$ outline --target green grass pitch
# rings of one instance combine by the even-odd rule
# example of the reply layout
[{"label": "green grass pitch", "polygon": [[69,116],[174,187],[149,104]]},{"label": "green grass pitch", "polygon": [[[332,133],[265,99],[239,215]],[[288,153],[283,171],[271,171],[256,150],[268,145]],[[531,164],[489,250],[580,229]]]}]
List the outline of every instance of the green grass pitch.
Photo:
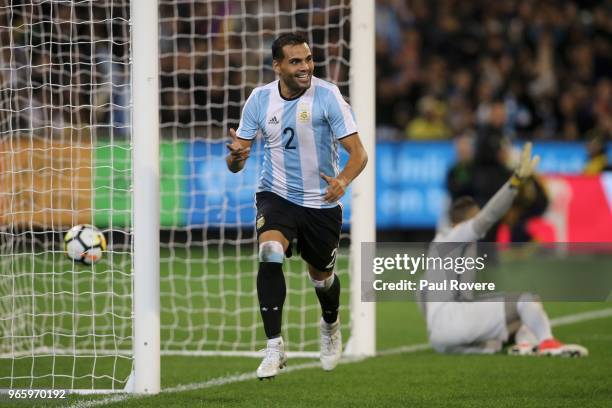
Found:
[{"label": "green grass pitch", "polygon": [[[339,406],[343,407],[424,406],[457,407],[488,406],[534,406],[609,406],[612,399],[612,316],[562,325],[553,329],[556,336],[564,341],[579,343],[588,347],[591,355],[584,359],[569,359],[512,357],[501,354],[488,356],[439,356],[429,349],[381,356],[342,364],[332,372],[325,372],[316,367],[290,371],[271,381],[258,381],[252,378],[223,385],[212,385],[210,381],[253,372],[259,363],[259,359],[242,357],[162,357],[162,388],[175,390],[151,397],[128,398],[103,396],[70,396],[64,400],[35,400],[9,401],[6,395],[0,395],[1,406],[61,406],[90,403],[116,407],[217,407],[286,407]],[[415,303],[382,302],[377,304],[377,350],[382,351],[426,342],[425,325]],[[122,361],[96,361],[85,358],[76,361],[68,358],[63,363],[60,358],[55,361],[56,370],[66,370],[67,374],[91,373],[93,369],[101,373],[113,365],[127,364]],[[612,303],[546,303],[545,308],[552,318],[594,310],[612,308]],[[51,366],[52,357],[37,360],[35,367],[43,372]],[[289,368],[315,361],[310,359],[290,359]],[[0,376],[6,375],[8,360],[0,360]],[[24,371],[32,370],[32,360],[20,360]],[[229,275],[237,266],[232,260],[223,266]],[[244,300],[227,298],[222,301],[228,307]],[[219,341],[219,336],[231,343],[238,340],[222,333],[212,340]],[[289,285],[298,286],[304,283],[296,276],[290,278]],[[202,307],[204,300],[191,299],[191,307]],[[196,383],[193,390],[181,391],[176,387]],[[242,281],[242,290],[249,291],[254,282]],[[243,315],[240,321],[250,325],[252,315]],[[162,324],[176,318],[162,315]],[[211,315],[212,323],[219,323],[219,316]],[[251,261],[242,261],[241,269],[249,266]],[[83,302],[92,303],[90,297]],[[242,338],[246,343],[252,339]]]}]

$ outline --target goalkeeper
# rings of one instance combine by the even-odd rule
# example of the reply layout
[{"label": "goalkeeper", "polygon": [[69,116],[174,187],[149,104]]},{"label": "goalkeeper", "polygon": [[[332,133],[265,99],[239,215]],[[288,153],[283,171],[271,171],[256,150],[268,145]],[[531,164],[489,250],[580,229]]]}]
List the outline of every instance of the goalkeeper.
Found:
[{"label": "goalkeeper", "polygon": [[[584,356],[589,354],[584,347],[576,345],[566,345],[553,338],[548,317],[537,297],[528,293],[517,295],[501,295],[475,302],[471,291],[448,291],[432,293],[423,290],[419,295],[419,303],[425,315],[430,343],[435,350],[442,353],[490,353],[499,351],[511,335],[515,336],[516,344],[509,350],[511,354],[530,355],[530,354],[560,356]],[[476,257],[476,243],[508,210],[516,196],[518,187],[532,176],[540,157],[531,158],[531,143],[526,143],[521,153],[520,164],[512,176],[487,203],[481,211],[471,197],[460,197],[452,203],[450,211],[451,229],[437,233],[428,255],[434,257]],[[428,269],[424,278],[430,282],[440,282],[460,278],[462,282],[475,280],[475,274],[467,271],[459,276],[453,271]],[[451,245],[442,243],[457,243]]]},{"label": "goalkeeper", "polygon": [[[257,216],[256,223],[259,246],[259,268],[257,278],[257,291],[265,333],[268,338],[265,357],[256,372],[260,379],[274,377],[287,362],[281,332],[282,311],[286,293],[286,287],[282,269],[284,258],[292,256],[292,241],[297,240],[297,250],[308,265],[308,271],[322,310],[320,359],[324,370],[333,370],[340,359],[342,347],[338,314],[340,295],[340,281],[333,272],[339,241],[342,222],[342,208],[339,202],[352,180],[360,174],[367,162],[367,155],[361,143],[351,108],[345,101],[336,86],[313,76],[314,65],[312,55],[306,40],[297,34],[282,34],[272,44],[273,69],[279,79],[253,90],[245,104],[238,130],[230,129],[231,142],[226,162],[230,171],[237,172],[243,169],[253,140],[259,132],[264,140],[264,158],[256,195]],[[348,162],[341,172],[338,167],[338,143],[349,152]]]}]

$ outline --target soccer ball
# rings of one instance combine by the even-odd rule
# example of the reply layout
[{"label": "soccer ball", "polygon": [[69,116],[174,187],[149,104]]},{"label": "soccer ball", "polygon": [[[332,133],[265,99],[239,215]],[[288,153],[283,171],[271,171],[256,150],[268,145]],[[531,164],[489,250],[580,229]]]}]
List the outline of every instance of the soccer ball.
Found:
[{"label": "soccer ball", "polygon": [[106,240],[103,234],[94,226],[82,224],[73,227],[64,235],[64,249],[67,256],[71,259],[77,262],[81,262],[87,265],[93,264],[97,262],[101,259],[103,251],[106,251]]}]

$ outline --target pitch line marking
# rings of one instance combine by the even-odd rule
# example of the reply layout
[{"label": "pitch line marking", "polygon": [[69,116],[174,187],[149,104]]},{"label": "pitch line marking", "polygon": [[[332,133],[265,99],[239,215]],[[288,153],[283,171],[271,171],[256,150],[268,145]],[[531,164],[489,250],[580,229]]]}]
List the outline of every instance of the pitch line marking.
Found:
[{"label": "pitch line marking", "polygon": [[601,318],[612,317],[612,308],[605,308],[607,309],[594,310],[575,314],[567,315],[551,319],[550,318],[550,322],[552,327],[567,325],[584,321],[597,319]]},{"label": "pitch line marking", "polygon": [[[214,378],[204,382],[194,383],[161,389],[161,393],[172,393],[190,391],[209,388],[256,379],[256,374],[254,370],[250,372]],[[612,317],[612,308],[596,310],[573,314],[550,319],[551,326],[556,327],[602,318]],[[70,408],[88,408],[113,403],[120,402],[129,399],[133,399],[147,397],[147,395],[131,394],[121,394],[97,400],[85,401],[78,402],[70,406]],[[413,344],[380,351],[376,356],[385,356],[416,352],[426,350],[430,348],[429,343]],[[282,371],[281,374],[304,370],[305,369],[316,368],[320,366],[320,361],[314,361],[285,367]],[[343,358],[339,364],[348,364],[363,361],[372,357],[360,357],[356,358]]]}]

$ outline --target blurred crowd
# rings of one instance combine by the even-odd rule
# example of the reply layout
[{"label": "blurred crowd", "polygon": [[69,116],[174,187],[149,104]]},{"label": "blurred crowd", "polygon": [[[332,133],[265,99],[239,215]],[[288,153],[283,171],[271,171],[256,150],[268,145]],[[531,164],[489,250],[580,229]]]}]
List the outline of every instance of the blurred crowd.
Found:
[{"label": "blurred crowd", "polygon": [[387,139],[435,140],[482,132],[500,135],[512,139],[590,140],[596,138],[611,140],[612,126],[612,1],[533,1],[527,0],[471,1],[449,0],[430,1],[420,0],[377,0],[376,16],[377,24],[376,56],[377,70],[377,136]]},{"label": "blurred crowd", "polygon": [[300,32],[309,40],[315,62],[315,75],[335,81],[348,96],[348,80],[350,1],[346,0],[328,0],[322,3],[310,0],[286,0],[255,2],[251,1],[217,1],[178,3],[173,0],[160,0],[161,103],[162,126],[171,127],[180,126],[205,127],[209,136],[224,136],[226,127],[237,126],[243,104],[253,88],[276,79],[272,70],[271,44],[280,33],[292,31]]},{"label": "blurred crowd", "polygon": [[[612,132],[612,0],[589,1],[473,0],[376,0],[376,74],[377,138],[396,140],[435,140],[482,133],[516,139],[609,140]],[[184,129],[219,138],[228,127],[237,125],[242,105],[254,87],[275,79],[271,67],[270,44],[279,33],[291,31],[303,32],[310,41],[316,63],[315,75],[336,82],[346,96],[349,88],[350,0],[291,0],[257,1],[232,0],[190,1],[160,0],[160,37],[161,117],[163,130]],[[0,8],[0,102],[11,116],[0,116],[0,126],[15,129],[44,129],[52,132],[92,124],[92,128],[129,131],[129,0],[102,0],[95,2],[33,2],[14,0],[9,7]]]},{"label": "blurred crowd", "polygon": [[[311,0],[286,0],[264,1],[224,0],[194,1],[159,0],[160,92],[160,109],[162,136],[222,138],[230,126],[237,127],[242,106],[253,88],[274,79],[270,47],[275,37],[282,32],[299,31],[309,39],[315,59],[315,75],[335,81],[348,96],[350,0],[328,0],[320,4]],[[13,0],[10,6],[0,6],[0,132],[34,131],[37,135],[78,137],[91,135],[129,136],[130,107],[129,0],[104,0],[84,2]]]},{"label": "blurred crowd", "polygon": [[39,136],[74,139],[102,135],[129,135],[130,127],[129,0],[102,0],[95,2],[33,2],[25,0],[12,0],[9,5],[0,5],[0,137],[17,132]]}]

